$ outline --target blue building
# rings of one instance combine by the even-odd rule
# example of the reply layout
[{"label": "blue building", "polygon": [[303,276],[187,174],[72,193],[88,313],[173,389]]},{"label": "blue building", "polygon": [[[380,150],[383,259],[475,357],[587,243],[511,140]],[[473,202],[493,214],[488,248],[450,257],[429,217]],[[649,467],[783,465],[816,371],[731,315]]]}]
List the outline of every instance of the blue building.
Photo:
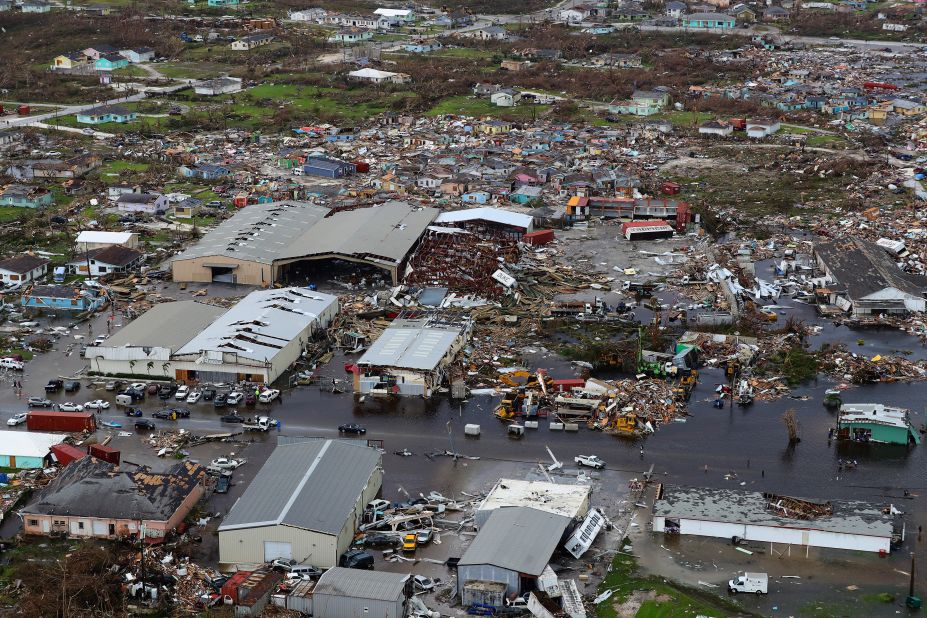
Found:
[{"label": "blue building", "polygon": [[21,299],[21,305],[26,308],[55,311],[64,311],[80,313],[97,309],[106,300],[103,295],[92,290],[87,290],[65,285],[35,285],[25,291]]},{"label": "blue building", "polygon": [[347,162],[319,157],[308,157],[303,168],[304,175],[310,175],[331,178],[341,178],[355,173],[356,169],[355,165]]},{"label": "blue building", "polygon": [[406,52],[413,53],[427,53],[432,51],[439,50],[443,47],[439,41],[435,40],[426,40],[428,41],[423,41],[405,44],[403,47]]},{"label": "blue building", "polygon": [[53,204],[54,198],[52,192],[44,188],[25,185],[11,184],[0,192],[0,205],[9,206],[31,208],[41,208]]},{"label": "blue building", "polygon": [[0,467],[19,469],[35,469],[45,467],[45,461],[48,456],[51,447],[62,442],[65,436],[64,434],[58,434],[16,431],[0,431]]},{"label": "blue building", "polygon": [[215,180],[227,176],[231,173],[229,169],[222,166],[204,163],[191,166],[179,166],[178,173],[182,176],[188,178],[200,178],[206,180]]},{"label": "blue building", "polygon": [[111,71],[129,66],[129,60],[125,57],[117,53],[103,55],[96,61],[95,66],[96,70]]},{"label": "blue building", "polygon": [[472,192],[464,193],[461,197],[462,203],[473,204],[487,204],[490,198],[490,193],[483,191]]},{"label": "blue building", "polygon": [[733,29],[736,25],[736,19],[732,16],[721,13],[693,13],[682,18],[683,23],[686,27],[693,28],[720,29]]},{"label": "blue building", "polygon": [[137,119],[137,113],[120,106],[101,106],[77,114],[77,122],[83,124],[100,124],[113,122],[116,123],[127,123]]}]

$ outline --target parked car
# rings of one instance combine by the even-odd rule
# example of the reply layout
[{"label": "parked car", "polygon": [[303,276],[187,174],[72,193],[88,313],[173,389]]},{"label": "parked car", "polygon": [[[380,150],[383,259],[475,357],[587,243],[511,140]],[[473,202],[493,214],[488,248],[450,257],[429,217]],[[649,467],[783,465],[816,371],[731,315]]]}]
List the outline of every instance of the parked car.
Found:
[{"label": "parked car", "polygon": [[426,545],[432,541],[433,535],[433,530],[429,529],[425,529],[417,532],[416,539],[418,545],[422,546]]},{"label": "parked car", "polygon": [[413,575],[412,580],[415,590],[421,592],[427,592],[432,590],[435,588],[435,584],[433,580],[422,575]]},{"label": "parked car", "polygon": [[191,404],[195,404],[202,398],[202,394],[198,391],[193,391],[188,395],[186,399],[186,403]]},{"label": "parked car", "polygon": [[245,394],[244,398],[244,402],[246,406],[254,406],[257,402],[257,397],[254,393],[249,391]]},{"label": "parked car", "polygon": [[351,423],[349,424],[341,424],[338,428],[339,433],[345,433],[361,435],[366,434],[366,429],[358,424]]},{"label": "parked car", "polygon": [[174,393],[174,387],[171,385],[161,385],[158,389],[158,395],[159,399],[164,400],[170,399]]},{"label": "parked car", "polygon": [[213,459],[210,465],[215,467],[229,470],[233,470],[245,463],[244,460],[239,460],[223,457]]},{"label": "parked car", "polygon": [[416,533],[408,533],[403,536],[402,547],[402,552],[415,552],[417,545],[417,537]]},{"label": "parked car", "polygon": [[339,561],[339,566],[346,568],[350,568],[374,570],[374,557],[368,552],[358,549],[353,549],[342,555]]},{"label": "parked car", "polygon": [[363,542],[364,547],[377,548],[396,548],[400,543],[400,539],[396,536],[385,534],[372,534],[364,537]]},{"label": "parked car", "polygon": [[125,411],[125,415],[131,417],[139,417],[143,416],[143,412],[140,408],[136,408],[128,407]]},{"label": "parked car", "polygon": [[233,391],[226,396],[226,401],[228,405],[236,405],[242,401],[244,397],[242,393],[237,391]]},{"label": "parked car", "polygon": [[59,405],[59,410],[63,412],[82,412],[84,409],[83,405],[72,402],[68,401],[70,402],[65,402]]},{"label": "parked car", "polygon": [[110,406],[109,402],[99,399],[90,401],[84,404],[84,409],[97,410],[104,410],[109,408]]},{"label": "parked car", "polygon": [[115,391],[119,385],[119,381],[107,381],[104,386],[106,391]]},{"label": "parked car", "polygon": [[81,385],[79,381],[75,380],[69,380],[64,382],[64,391],[68,393],[76,392],[80,389]]},{"label": "parked car", "polygon": [[147,390],[147,394],[150,395],[155,395],[159,393],[159,386],[153,383],[148,385]]},{"label": "parked car", "polygon": [[211,388],[207,388],[202,392],[203,400],[206,401],[212,401],[215,397],[217,393],[216,389]]},{"label": "parked car", "polygon": [[26,422],[28,413],[19,413],[14,415],[6,421],[8,426],[16,426]]},{"label": "parked car", "polygon": [[228,398],[225,394],[220,393],[215,396],[213,402],[214,408],[220,408],[226,406]]},{"label": "parked car", "polygon": [[581,466],[590,467],[596,469],[604,469],[606,465],[605,461],[594,455],[579,455],[574,458],[575,463]]},{"label": "parked car", "polygon": [[44,388],[46,392],[57,392],[62,389],[63,385],[63,381],[59,379],[53,379],[48,381]]},{"label": "parked car", "polygon": [[226,423],[245,423],[245,418],[237,414],[227,414],[220,417],[220,421]]},{"label": "parked car", "polygon": [[260,393],[258,401],[262,403],[270,403],[279,397],[280,391],[276,389],[268,389]]},{"label": "parked car", "polygon": [[53,403],[49,399],[45,398],[37,397],[29,397],[27,401],[28,408],[29,407],[47,408],[52,407]]},{"label": "parked car", "polygon": [[187,385],[180,385],[177,389],[174,395],[177,401],[184,401],[188,397],[190,390]]},{"label": "parked car", "polygon": [[0,368],[2,368],[20,371],[24,369],[24,363],[20,361],[10,357],[0,358]]},{"label": "parked car", "polygon": [[136,430],[140,431],[149,430],[153,430],[157,427],[155,425],[152,421],[145,419],[141,419],[143,420],[136,421],[134,425]]},{"label": "parked car", "polygon": [[229,474],[221,474],[217,479],[215,488],[215,492],[218,493],[223,494],[228,492],[231,485],[231,478]]},{"label": "parked car", "polygon": [[322,571],[316,567],[311,565],[300,563],[293,559],[284,559],[280,558],[272,561],[272,569],[287,573],[289,578],[290,575],[297,575],[302,580],[304,575],[310,578],[322,576]]},{"label": "parked car", "polygon": [[140,390],[132,387],[128,387],[119,394],[124,395],[130,397],[133,402],[141,401],[144,400],[145,396],[144,390]]}]

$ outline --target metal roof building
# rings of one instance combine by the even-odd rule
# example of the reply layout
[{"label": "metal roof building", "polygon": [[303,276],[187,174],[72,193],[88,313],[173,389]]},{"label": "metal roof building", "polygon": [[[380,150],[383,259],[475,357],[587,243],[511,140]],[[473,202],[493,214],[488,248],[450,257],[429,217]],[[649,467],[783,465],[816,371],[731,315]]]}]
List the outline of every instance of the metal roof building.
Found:
[{"label": "metal roof building", "polygon": [[353,569],[336,567],[324,572],[313,590],[313,615],[319,618],[354,618],[361,616],[392,618],[400,618],[404,615],[403,611],[404,597],[403,590],[408,574]]},{"label": "metal roof building", "polygon": [[529,507],[574,519],[584,518],[589,509],[592,489],[590,485],[580,484],[560,484],[541,481],[529,481],[503,478],[498,481],[477,508],[473,518],[477,528],[481,528],[496,510],[509,507]]},{"label": "metal roof building", "polygon": [[[327,326],[339,311],[338,297],[302,288],[293,287],[255,291],[243,298],[233,307],[212,322],[173,353],[172,360],[177,369],[187,370],[187,375],[177,375],[178,379],[190,379],[218,381],[237,381],[243,373],[253,381],[273,382],[299,357],[314,332]],[[196,376],[189,376],[190,371],[196,372]]]},{"label": "metal roof building", "polygon": [[109,375],[137,373],[164,377],[174,377],[174,367],[170,365],[172,354],[225,312],[225,308],[192,301],[179,301],[158,304],[118,331],[99,346],[88,346],[84,356],[90,361],[91,371]]},{"label": "metal roof building", "polygon": [[435,209],[414,207],[408,204],[393,201],[376,206],[336,212],[324,207],[302,202],[277,202],[245,208],[209,232],[200,241],[173,260],[172,269],[174,281],[220,281],[256,285],[264,285],[289,278],[300,263],[319,260],[338,259],[371,265],[389,271],[394,282],[398,281],[400,267],[439,212]]},{"label": "metal roof building", "polygon": [[359,442],[306,438],[281,441],[219,528],[220,564],[227,567],[250,568],[258,564],[278,558],[290,558],[322,568],[336,566],[340,555],[349,548],[366,504],[378,494],[382,481],[382,464],[379,452]]},{"label": "metal roof building", "polygon": [[62,442],[65,436],[61,434],[15,431],[0,431],[0,467],[25,469],[40,468],[44,466],[44,459],[48,454],[51,447]]},{"label": "metal roof building", "polygon": [[883,513],[881,506],[858,501],[818,501],[750,491],[700,488],[665,487],[653,506],[653,532],[686,534],[730,539],[736,537],[747,540],[794,545],[870,551],[889,551],[893,528],[892,517]]},{"label": "metal roof building", "polygon": [[355,373],[355,391],[361,393],[376,392],[380,389],[387,389],[397,395],[430,396],[434,388],[440,386],[444,376],[444,371],[469,338],[473,323],[466,319],[454,316],[444,317],[438,314],[424,317],[400,317],[395,319],[358,361]]},{"label": "metal roof building", "polygon": [[506,584],[506,596],[521,594],[523,581],[527,578],[537,578],[545,569],[571,521],[570,517],[543,511],[529,507],[509,507],[495,510],[481,529],[459,562],[457,582],[458,590],[464,606],[468,605],[468,588],[486,582],[496,582]]}]

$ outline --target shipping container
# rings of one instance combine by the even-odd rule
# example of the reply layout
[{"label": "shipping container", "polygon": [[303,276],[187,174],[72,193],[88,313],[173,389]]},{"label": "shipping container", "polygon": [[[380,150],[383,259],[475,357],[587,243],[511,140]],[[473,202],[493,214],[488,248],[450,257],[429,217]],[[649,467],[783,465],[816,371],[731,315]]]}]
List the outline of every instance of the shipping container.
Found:
[{"label": "shipping container", "polygon": [[27,429],[34,431],[56,431],[69,432],[96,431],[96,423],[93,413],[87,412],[64,412],[42,411],[30,411],[27,417]]},{"label": "shipping container", "polygon": [[357,173],[367,173],[370,171],[370,167],[369,163],[361,161],[354,161],[353,163],[355,166]]},{"label": "shipping container", "polygon": [[534,232],[528,233],[523,236],[523,242],[530,245],[544,245],[554,241],[554,230],[540,230]]},{"label": "shipping container", "polygon": [[252,572],[250,571],[237,571],[231,575],[231,577],[221,586],[221,594],[232,599],[233,604],[238,604],[238,589],[241,584],[251,576]]},{"label": "shipping container", "polygon": [[86,453],[71,445],[62,443],[51,446],[50,450],[53,457],[61,466],[66,466],[70,463],[86,456]]},{"label": "shipping container", "polygon": [[18,114],[22,116],[26,116],[29,115],[31,110],[29,105],[22,104],[20,105],[19,105],[17,110]]},{"label": "shipping container", "polygon": [[120,451],[107,446],[96,444],[91,444],[88,448],[89,455],[96,458],[118,466],[120,463],[121,452]]}]

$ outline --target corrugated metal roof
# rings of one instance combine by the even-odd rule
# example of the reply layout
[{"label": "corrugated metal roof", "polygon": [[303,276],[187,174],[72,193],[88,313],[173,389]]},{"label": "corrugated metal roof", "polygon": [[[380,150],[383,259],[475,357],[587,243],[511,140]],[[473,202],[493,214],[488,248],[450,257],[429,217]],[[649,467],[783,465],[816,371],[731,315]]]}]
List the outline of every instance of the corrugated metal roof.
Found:
[{"label": "corrugated metal roof", "polygon": [[338,303],[338,297],[302,288],[293,287],[255,291],[242,298],[234,307],[215,320],[176,351],[177,355],[201,355],[207,352],[226,352],[238,354],[240,357],[264,362],[271,361],[286,345]]},{"label": "corrugated metal roof", "polygon": [[435,368],[454,343],[465,332],[465,326],[455,326],[444,324],[435,324],[429,319],[407,320],[397,318],[380,336],[358,361],[359,366],[384,366],[411,369],[430,370]]},{"label": "corrugated metal roof", "polygon": [[456,223],[477,220],[483,220],[510,226],[523,228],[529,232],[533,227],[533,216],[496,208],[483,207],[449,212],[443,212],[435,219],[435,223],[441,224],[446,223]]},{"label": "corrugated metal roof", "polygon": [[16,431],[0,431],[0,455],[20,457],[43,457],[47,455],[51,446],[62,442],[65,436],[60,434]]},{"label": "corrugated metal roof", "polygon": [[316,585],[313,593],[316,599],[321,595],[328,595],[372,600],[397,601],[403,598],[404,581],[408,576],[407,574],[334,567],[325,572],[321,577]]},{"label": "corrugated metal roof", "polygon": [[569,517],[554,514],[527,507],[505,507],[494,511],[460,560],[460,565],[474,565],[487,564],[521,573],[537,576],[541,574],[559,544],[564,532],[571,521]]},{"label": "corrugated metal roof", "polygon": [[382,464],[380,454],[373,448],[347,441],[308,438],[303,441],[279,444],[220,526],[219,531],[283,524],[328,534],[339,534],[373,472]]},{"label": "corrugated metal roof", "polygon": [[[107,339],[102,347],[112,348],[128,346],[137,347],[162,347],[176,350],[188,342],[225,312],[226,308],[209,305],[191,300],[163,303],[158,304]],[[93,350],[89,349],[89,355],[92,356]]]}]

